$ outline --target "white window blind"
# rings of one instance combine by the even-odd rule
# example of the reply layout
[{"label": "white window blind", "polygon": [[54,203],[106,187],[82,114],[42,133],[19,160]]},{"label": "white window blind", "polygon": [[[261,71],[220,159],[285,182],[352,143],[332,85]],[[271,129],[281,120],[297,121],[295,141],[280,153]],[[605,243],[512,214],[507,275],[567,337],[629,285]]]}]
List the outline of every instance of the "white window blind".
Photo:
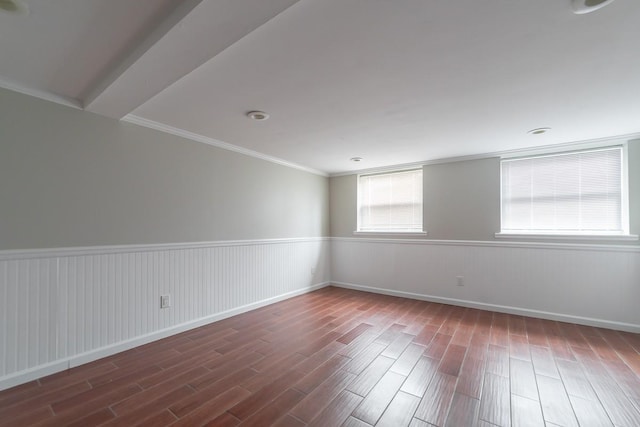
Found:
[{"label": "white window blind", "polygon": [[422,232],[423,228],[422,222],[423,212],[422,169],[416,169],[382,174],[364,175],[359,177],[358,193],[359,203],[359,214],[358,231],[413,232]]},{"label": "white window blind", "polygon": [[503,160],[501,164],[502,182],[502,232],[574,233],[579,234],[624,234],[626,229],[623,219],[623,147],[611,147],[603,149]]}]

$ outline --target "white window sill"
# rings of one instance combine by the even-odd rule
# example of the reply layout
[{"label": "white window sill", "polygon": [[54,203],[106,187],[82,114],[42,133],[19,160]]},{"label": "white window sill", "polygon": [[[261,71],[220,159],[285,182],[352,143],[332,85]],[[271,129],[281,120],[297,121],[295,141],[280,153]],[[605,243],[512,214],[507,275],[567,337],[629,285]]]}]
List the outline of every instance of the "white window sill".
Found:
[{"label": "white window sill", "polygon": [[638,235],[603,234],[589,234],[545,233],[521,233],[499,232],[494,234],[496,239],[528,239],[563,240],[583,240],[622,241],[634,241],[639,239]]},{"label": "white window sill", "polygon": [[359,236],[382,236],[399,237],[414,236],[427,237],[427,231],[419,232],[414,232],[408,231],[404,232],[398,231],[354,231],[352,235]]}]

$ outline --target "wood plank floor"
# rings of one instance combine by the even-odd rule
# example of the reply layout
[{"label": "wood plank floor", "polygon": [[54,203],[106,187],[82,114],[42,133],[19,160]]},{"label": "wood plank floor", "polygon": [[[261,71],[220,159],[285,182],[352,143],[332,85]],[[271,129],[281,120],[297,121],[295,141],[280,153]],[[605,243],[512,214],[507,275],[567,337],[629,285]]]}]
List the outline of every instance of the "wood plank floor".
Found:
[{"label": "wood plank floor", "polygon": [[640,335],[538,319],[365,293],[330,287],[190,331],[4,391],[0,392],[0,426],[161,426],[165,425],[186,426],[411,426],[640,426]]}]

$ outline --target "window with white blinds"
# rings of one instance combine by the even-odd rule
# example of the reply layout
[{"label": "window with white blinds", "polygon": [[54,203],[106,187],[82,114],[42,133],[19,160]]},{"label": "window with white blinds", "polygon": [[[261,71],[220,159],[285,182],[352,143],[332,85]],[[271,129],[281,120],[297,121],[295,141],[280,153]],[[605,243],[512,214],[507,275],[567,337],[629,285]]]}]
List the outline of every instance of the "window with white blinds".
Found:
[{"label": "window with white blinds", "polygon": [[617,146],[607,148],[513,159],[506,159],[501,161],[502,186],[501,190],[502,212],[502,233],[577,234],[628,234],[628,225],[623,211],[625,203],[625,194],[623,182],[623,147]]},{"label": "window with white blinds", "polygon": [[359,176],[358,189],[358,231],[367,232],[423,232],[423,186],[422,169],[394,172]]}]

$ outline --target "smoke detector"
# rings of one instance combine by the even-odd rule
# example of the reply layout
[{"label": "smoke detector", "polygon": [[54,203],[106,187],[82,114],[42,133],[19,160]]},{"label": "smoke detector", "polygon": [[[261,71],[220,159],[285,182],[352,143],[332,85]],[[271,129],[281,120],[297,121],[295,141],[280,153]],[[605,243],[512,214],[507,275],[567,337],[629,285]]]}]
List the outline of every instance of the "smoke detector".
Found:
[{"label": "smoke detector", "polygon": [[597,10],[613,2],[615,0],[572,0],[572,4],[573,10],[575,14],[584,14],[592,12]]}]

